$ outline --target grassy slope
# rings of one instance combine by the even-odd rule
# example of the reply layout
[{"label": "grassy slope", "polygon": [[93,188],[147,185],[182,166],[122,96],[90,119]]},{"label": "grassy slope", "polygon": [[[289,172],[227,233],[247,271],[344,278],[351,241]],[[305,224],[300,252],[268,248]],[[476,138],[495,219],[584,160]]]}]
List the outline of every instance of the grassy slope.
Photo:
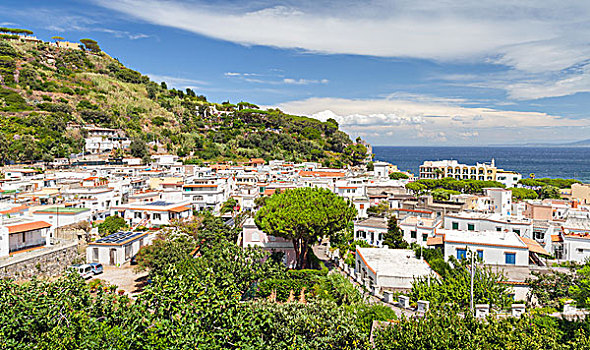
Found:
[{"label": "grassy slope", "polygon": [[[342,153],[345,147],[351,143],[350,139],[332,123],[324,123],[311,118],[287,115],[279,111],[263,111],[252,109],[237,111],[237,106],[210,103],[200,97],[164,88],[138,73],[128,69],[105,54],[91,54],[76,50],[58,49],[46,43],[30,43],[0,40],[0,151],[8,152],[7,158],[14,161],[40,160],[66,156],[82,150],[84,132],[71,129],[71,124],[90,124],[123,129],[128,137],[160,142],[170,152],[195,159],[208,160],[243,160],[250,157],[277,158],[298,161],[310,160],[323,162],[328,165],[340,165],[348,160]],[[205,110],[209,105],[229,113],[221,115],[213,115]]]}]

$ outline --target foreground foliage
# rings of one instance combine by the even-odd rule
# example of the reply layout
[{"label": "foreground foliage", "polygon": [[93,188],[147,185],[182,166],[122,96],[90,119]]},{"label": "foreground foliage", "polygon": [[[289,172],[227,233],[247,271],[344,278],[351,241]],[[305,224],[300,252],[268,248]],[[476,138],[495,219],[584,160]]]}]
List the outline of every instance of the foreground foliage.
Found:
[{"label": "foreground foliage", "polygon": [[590,324],[586,320],[573,322],[555,319],[547,316],[523,317],[518,319],[514,318],[489,318],[484,321],[479,320],[469,315],[463,317],[458,315],[455,308],[435,310],[424,318],[414,319],[403,319],[386,327],[376,335],[375,343],[376,349],[434,349],[441,350],[450,349],[551,349],[558,350],[575,349],[590,349]]}]

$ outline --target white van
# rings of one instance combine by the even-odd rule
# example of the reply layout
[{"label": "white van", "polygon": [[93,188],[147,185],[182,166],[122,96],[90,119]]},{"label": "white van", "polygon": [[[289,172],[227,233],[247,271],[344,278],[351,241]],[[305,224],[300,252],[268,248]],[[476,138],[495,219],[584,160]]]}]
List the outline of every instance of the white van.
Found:
[{"label": "white van", "polygon": [[82,278],[87,279],[92,278],[94,275],[93,269],[91,265],[89,264],[76,264],[78,265],[73,265],[68,268],[79,274]]}]

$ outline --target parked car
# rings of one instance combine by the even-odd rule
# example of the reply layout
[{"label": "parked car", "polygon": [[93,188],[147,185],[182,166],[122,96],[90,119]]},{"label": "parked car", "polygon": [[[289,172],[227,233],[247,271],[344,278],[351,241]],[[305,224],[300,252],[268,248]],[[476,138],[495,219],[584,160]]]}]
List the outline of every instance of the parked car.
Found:
[{"label": "parked car", "polygon": [[73,265],[69,267],[69,269],[79,274],[82,278],[87,279],[92,278],[94,275],[92,268],[90,264],[76,264],[78,265]]},{"label": "parked car", "polygon": [[101,274],[103,271],[103,265],[99,263],[90,263],[89,265],[91,266],[93,274],[96,275]]}]

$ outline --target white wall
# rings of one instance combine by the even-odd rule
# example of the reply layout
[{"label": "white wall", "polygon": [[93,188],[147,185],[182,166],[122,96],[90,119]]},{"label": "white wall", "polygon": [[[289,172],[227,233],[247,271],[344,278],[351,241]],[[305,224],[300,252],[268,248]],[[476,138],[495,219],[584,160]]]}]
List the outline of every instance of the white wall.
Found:
[{"label": "white wall", "polygon": [[515,253],[515,262],[514,266],[528,266],[529,258],[528,248],[507,247],[471,244],[446,242],[444,244],[444,252],[445,260],[448,261],[450,256],[457,258],[457,249],[466,249],[475,253],[479,250],[483,250],[483,260],[485,264],[498,265],[506,265],[505,256],[506,253]]},{"label": "white wall", "polygon": [[[360,226],[354,225],[354,234],[355,240],[363,240],[372,245],[378,247],[382,247],[383,243],[383,237],[387,230],[388,229],[383,229],[379,228],[364,226]],[[362,230],[365,234],[365,238],[361,233]]]},{"label": "white wall", "polygon": [[[523,237],[532,238],[533,226],[532,222],[529,224],[521,224],[514,222],[512,223],[483,218],[460,218],[452,216],[446,216],[444,220],[444,229],[455,229],[467,231],[469,223],[474,225],[474,231],[499,231],[507,230],[511,232],[520,231],[519,235]],[[458,228],[453,228],[453,222],[458,223]]]},{"label": "white wall", "polygon": [[573,261],[581,263],[584,263],[586,259],[590,258],[590,239],[586,238],[568,236],[564,236],[563,249],[564,247],[563,258],[569,261]]}]

